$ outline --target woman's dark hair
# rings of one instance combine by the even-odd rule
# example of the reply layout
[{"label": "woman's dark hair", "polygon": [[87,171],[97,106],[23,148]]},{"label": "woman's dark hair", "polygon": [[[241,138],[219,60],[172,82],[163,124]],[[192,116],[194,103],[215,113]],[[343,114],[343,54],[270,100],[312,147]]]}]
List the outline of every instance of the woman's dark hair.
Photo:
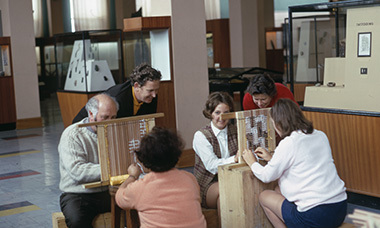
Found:
[{"label": "woman's dark hair", "polygon": [[162,75],[161,75],[160,71],[157,70],[153,68],[148,64],[146,63],[142,63],[134,69],[130,76],[132,87],[136,81],[140,86],[144,86],[147,81],[152,81],[161,80]]},{"label": "woman's dark hair", "polygon": [[213,92],[208,96],[208,100],[206,102],[205,107],[203,111],[203,114],[206,118],[211,119],[212,119],[212,114],[217,106],[221,103],[228,105],[230,109],[229,111],[232,112],[234,112],[234,106],[232,97],[226,92]]},{"label": "woman's dark hair", "polygon": [[247,87],[246,92],[252,95],[259,94],[265,94],[271,97],[274,97],[277,93],[276,86],[274,80],[266,73],[262,74],[259,74],[253,77],[250,81],[248,86]]},{"label": "woman's dark hair", "polygon": [[274,122],[276,128],[280,130],[283,138],[290,135],[293,131],[297,130],[301,130],[304,134],[311,134],[314,130],[312,122],[305,118],[299,106],[293,101],[287,98],[283,98],[278,100],[270,110],[270,115]]},{"label": "woman's dark hair", "polygon": [[155,172],[164,172],[169,170],[173,168],[177,163],[182,152],[183,146],[183,142],[180,136],[175,132],[165,128],[158,127],[154,127],[151,132],[144,136],[141,141],[140,148],[136,153],[138,159],[142,162],[145,167],[150,169]]}]

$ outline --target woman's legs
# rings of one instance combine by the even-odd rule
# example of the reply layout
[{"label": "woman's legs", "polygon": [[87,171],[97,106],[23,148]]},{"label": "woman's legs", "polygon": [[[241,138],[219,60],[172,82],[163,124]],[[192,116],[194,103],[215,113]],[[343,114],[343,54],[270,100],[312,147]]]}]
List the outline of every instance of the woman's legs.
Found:
[{"label": "woman's legs", "polygon": [[220,211],[219,194],[219,187],[218,182],[215,182],[208,188],[206,198],[206,203],[207,207],[217,209],[218,211],[218,219],[219,227],[221,227],[221,215]]},{"label": "woman's legs", "polygon": [[262,207],[266,215],[272,224],[275,228],[286,228],[282,215],[281,209],[283,201],[285,200],[285,198],[280,192],[277,186],[276,188],[273,192],[273,190],[266,190],[261,193],[260,192],[259,200],[260,204]]}]

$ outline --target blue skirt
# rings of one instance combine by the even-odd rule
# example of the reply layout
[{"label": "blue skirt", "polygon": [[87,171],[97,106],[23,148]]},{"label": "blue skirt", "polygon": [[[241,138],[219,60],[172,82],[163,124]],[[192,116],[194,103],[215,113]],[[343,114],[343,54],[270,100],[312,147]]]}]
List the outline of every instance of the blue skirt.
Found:
[{"label": "blue skirt", "polygon": [[319,205],[304,212],[298,212],[296,204],[292,203],[285,199],[282,205],[282,214],[285,224],[289,228],[330,228],[339,227],[343,222],[346,216],[347,212],[347,202],[346,200],[336,203]]}]

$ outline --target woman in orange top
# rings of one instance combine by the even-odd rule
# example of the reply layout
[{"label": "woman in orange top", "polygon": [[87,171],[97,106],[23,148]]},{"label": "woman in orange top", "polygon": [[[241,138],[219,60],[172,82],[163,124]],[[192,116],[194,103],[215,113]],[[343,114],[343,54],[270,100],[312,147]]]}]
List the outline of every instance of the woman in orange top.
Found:
[{"label": "woman in orange top", "polygon": [[176,169],[175,166],[182,152],[182,140],[175,132],[162,128],[154,127],[152,131],[145,136],[141,141],[140,150],[136,152],[137,157],[143,164],[147,168],[152,171],[145,175],[142,179],[138,179],[141,170],[135,165],[131,165],[127,170],[130,175],[127,179],[119,188],[115,197],[117,204],[123,209],[137,209],[142,228],[152,227],[171,227],[175,228],[206,227],[206,221],[202,213],[200,201],[200,188],[195,177],[189,172]]}]

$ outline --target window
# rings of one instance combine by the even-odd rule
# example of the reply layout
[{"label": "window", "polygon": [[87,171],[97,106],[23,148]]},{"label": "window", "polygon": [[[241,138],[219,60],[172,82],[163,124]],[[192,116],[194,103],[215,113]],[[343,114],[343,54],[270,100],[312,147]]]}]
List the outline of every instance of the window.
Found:
[{"label": "window", "polygon": [[97,30],[108,29],[110,28],[109,15],[109,1],[101,0],[70,0],[71,18],[72,32],[78,31],[89,30]]}]

